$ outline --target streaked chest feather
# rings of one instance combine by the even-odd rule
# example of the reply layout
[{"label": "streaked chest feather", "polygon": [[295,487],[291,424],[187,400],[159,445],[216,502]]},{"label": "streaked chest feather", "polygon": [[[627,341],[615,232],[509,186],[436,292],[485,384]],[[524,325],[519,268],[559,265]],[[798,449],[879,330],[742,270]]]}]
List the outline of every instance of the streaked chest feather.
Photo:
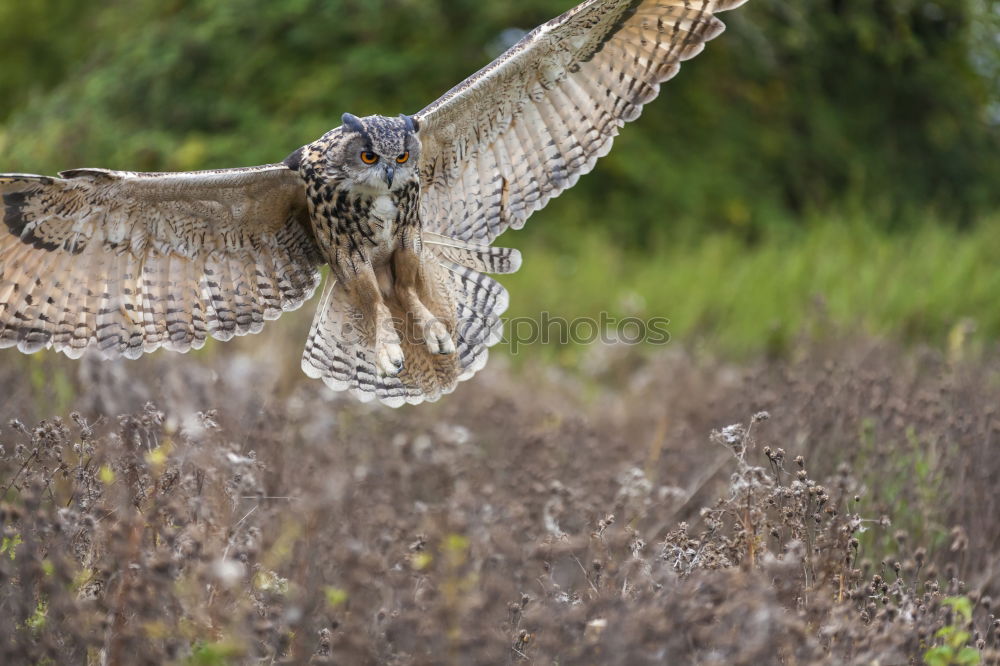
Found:
[{"label": "streaked chest feather", "polygon": [[388,194],[376,197],[372,202],[369,215],[374,230],[380,246],[389,246],[392,242],[398,210],[397,205]]},{"label": "streaked chest feather", "polygon": [[396,247],[396,235],[398,231],[397,219],[398,213],[398,206],[389,195],[382,195],[373,199],[368,214],[368,226],[371,231],[370,241],[374,246],[370,251],[370,258],[373,264],[379,265],[388,261]]},{"label": "streaked chest feather", "polygon": [[359,251],[369,256],[372,261],[388,258],[396,247],[403,219],[409,219],[407,212],[413,204],[412,198],[383,190],[374,192],[358,188],[330,186],[317,189],[311,201],[311,218],[319,243],[329,254],[342,250],[354,252]]}]

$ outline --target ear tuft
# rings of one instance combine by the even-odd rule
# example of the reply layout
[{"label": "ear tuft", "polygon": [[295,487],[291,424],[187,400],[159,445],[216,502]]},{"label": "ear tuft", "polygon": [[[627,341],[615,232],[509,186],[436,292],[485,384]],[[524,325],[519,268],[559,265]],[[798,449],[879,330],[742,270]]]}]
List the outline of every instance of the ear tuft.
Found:
[{"label": "ear tuft", "polygon": [[415,117],[404,114],[399,115],[404,121],[407,131],[414,134],[419,132],[419,122]]},{"label": "ear tuft", "polygon": [[342,116],[342,125],[349,131],[357,133],[364,134],[365,130],[363,125],[358,117],[348,113],[344,113]]}]

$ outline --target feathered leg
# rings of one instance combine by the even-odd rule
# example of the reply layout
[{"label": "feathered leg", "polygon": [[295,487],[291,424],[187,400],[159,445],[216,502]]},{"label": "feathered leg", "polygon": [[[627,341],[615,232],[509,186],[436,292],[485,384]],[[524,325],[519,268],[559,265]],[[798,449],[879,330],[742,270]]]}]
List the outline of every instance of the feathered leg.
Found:
[{"label": "feathered leg", "polygon": [[392,314],[384,301],[375,271],[370,261],[361,260],[335,266],[338,279],[344,290],[349,304],[357,310],[365,320],[374,323],[374,346],[376,366],[383,375],[392,377],[398,375],[404,368],[404,358],[398,335],[392,319]]},{"label": "feathered leg", "polygon": [[[413,317],[413,322],[431,353],[446,355],[455,353],[456,348],[452,333],[446,323],[453,318],[453,313],[442,311],[440,300],[426,276],[423,263],[430,257],[422,257],[419,238],[416,231],[405,230],[403,234],[401,248],[394,253],[394,285],[395,293],[408,317]],[[427,303],[439,311],[436,315],[429,309]]]}]

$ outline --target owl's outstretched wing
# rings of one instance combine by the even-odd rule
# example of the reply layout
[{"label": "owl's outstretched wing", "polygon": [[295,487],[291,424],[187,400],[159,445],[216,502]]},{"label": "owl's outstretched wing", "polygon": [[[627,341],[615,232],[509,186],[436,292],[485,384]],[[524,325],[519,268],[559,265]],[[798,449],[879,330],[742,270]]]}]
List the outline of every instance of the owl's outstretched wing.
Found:
[{"label": "owl's outstretched wing", "polygon": [[90,345],[110,356],[136,357],[161,346],[180,351],[201,347],[209,335],[219,339],[259,331],[265,321],[297,307],[313,293],[319,281],[319,251],[309,225],[303,184],[296,173],[281,164],[258,167],[185,173],[138,173],[91,169],[64,171],[59,178],[19,174],[0,175],[0,348],[14,346],[27,353],[50,347],[77,358]]},{"label": "owl's outstretched wing", "polygon": [[725,27],[713,14],[740,6],[747,0],[590,0],[533,31],[506,53],[417,114],[421,139],[422,217],[428,229],[463,240],[489,243],[509,227],[520,228],[529,216],[592,169],[597,159],[607,153],[620,127],[639,116],[643,106],[657,96],[660,84],[675,76],[682,62],[700,53],[706,42],[720,34]]}]

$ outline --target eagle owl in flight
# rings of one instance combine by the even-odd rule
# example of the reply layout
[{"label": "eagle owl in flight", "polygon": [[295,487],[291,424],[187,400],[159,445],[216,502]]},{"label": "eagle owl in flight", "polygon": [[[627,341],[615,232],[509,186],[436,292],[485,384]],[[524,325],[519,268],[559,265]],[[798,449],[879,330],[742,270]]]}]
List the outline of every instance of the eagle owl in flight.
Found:
[{"label": "eagle owl in flight", "polygon": [[742,5],[747,0],[589,0],[533,31],[503,55],[414,116],[360,118],[344,113],[341,124],[276,165],[183,173],[143,173],[94,169],[65,170],[58,178],[23,174],[0,174],[0,345],[29,353],[51,347],[75,359],[92,346],[108,357],[134,358],[161,347],[182,352],[203,346],[209,335],[220,340],[260,331],[265,321],[301,306],[316,291],[324,262],[331,267],[304,349],[302,369],[332,387],[395,406],[437,399],[484,366],[489,347],[500,340],[508,293],[489,274],[512,273],[521,265],[518,251],[492,245],[508,227],[520,228],[531,215],[593,168],[624,124],[637,118],[665,81],[725,28],[713,14]]}]

